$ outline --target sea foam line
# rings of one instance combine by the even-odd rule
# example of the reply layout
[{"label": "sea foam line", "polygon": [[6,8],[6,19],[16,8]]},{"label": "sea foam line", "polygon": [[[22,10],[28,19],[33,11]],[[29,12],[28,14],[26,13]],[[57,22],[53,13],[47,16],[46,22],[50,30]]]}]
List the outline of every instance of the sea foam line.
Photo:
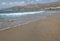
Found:
[{"label": "sea foam line", "polygon": [[41,13],[45,11],[37,11],[35,12],[27,12],[15,13],[9,13],[5,14],[5,13],[0,14],[1,15],[5,16],[3,15],[8,16],[20,15],[30,14]]}]

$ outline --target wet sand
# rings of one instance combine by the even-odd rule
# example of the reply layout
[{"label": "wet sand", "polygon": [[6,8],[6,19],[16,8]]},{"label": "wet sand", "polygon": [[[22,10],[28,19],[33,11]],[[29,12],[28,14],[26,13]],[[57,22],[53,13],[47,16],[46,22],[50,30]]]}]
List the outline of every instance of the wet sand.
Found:
[{"label": "wet sand", "polygon": [[60,12],[59,14],[55,14],[47,17],[46,19],[40,20],[34,22],[30,22],[30,23],[18,26],[14,28],[11,28],[6,30],[0,31],[0,41],[60,41]]}]

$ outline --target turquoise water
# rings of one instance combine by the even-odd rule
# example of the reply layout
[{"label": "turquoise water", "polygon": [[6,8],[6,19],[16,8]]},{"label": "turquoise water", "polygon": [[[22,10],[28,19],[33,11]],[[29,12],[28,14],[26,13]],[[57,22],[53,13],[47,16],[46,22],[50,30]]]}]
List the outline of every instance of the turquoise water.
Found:
[{"label": "turquoise water", "polygon": [[33,12],[29,11],[31,12],[27,11],[28,12],[24,11],[25,12],[21,11],[23,12],[19,11],[14,12],[16,11],[3,11],[1,12],[0,10],[0,21],[2,21],[3,19],[3,21],[11,19],[15,19],[22,18],[24,16],[36,14],[41,13],[44,11],[39,11]]},{"label": "turquoise water", "polygon": [[29,10],[14,10],[16,11],[8,10],[0,10],[0,13],[13,13],[24,12],[32,12]]},{"label": "turquoise water", "polygon": [[13,12],[6,13],[8,12],[4,13],[0,13],[0,31],[2,28],[2,30],[6,29],[17,26],[18,25],[23,25],[23,24],[35,21],[47,18],[47,16],[54,14],[60,14],[60,11],[37,11],[33,12],[29,11],[31,12],[17,12],[11,13]]},{"label": "turquoise water", "polygon": [[[53,12],[55,11],[34,11],[36,12],[30,11],[3,11],[1,12],[0,10],[0,21],[13,20],[17,19],[15,20],[20,19],[20,20],[24,17],[31,16],[41,16],[41,17],[40,17],[41,19],[44,15],[46,15],[50,14],[51,13],[55,13],[57,11]],[[42,16],[41,15],[43,15],[43,16]]]}]

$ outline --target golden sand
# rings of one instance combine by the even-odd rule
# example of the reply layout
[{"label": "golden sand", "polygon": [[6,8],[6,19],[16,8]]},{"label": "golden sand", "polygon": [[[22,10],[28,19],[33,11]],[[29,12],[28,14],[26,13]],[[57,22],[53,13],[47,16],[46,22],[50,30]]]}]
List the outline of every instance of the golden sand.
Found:
[{"label": "golden sand", "polygon": [[36,21],[34,22],[30,22],[30,23],[19,26],[15,27],[16,28],[12,28],[2,31],[0,31],[0,41],[60,41],[60,14],[55,14],[57,15],[49,16],[45,19]]}]

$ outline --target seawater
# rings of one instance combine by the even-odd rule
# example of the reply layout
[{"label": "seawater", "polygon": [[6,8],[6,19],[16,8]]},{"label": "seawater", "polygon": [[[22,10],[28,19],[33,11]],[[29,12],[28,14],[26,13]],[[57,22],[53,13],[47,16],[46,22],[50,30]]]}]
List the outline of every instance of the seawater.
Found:
[{"label": "seawater", "polygon": [[[30,12],[7,12],[9,13],[5,12],[0,12],[0,30],[4,30],[9,28],[14,27],[18,25],[20,25],[31,22],[42,19],[44,19],[49,15],[54,14],[59,12],[60,14],[60,11],[37,11],[33,12],[29,11]],[[12,21],[11,22],[11,20],[12,20]]]},{"label": "seawater", "polygon": [[30,11],[0,11],[0,22],[2,21],[13,20],[17,19],[16,20],[18,19],[22,19],[23,17],[30,16],[36,16],[34,17],[38,16],[41,16],[40,18],[44,17],[42,16],[40,15],[46,15],[57,12],[58,11],[34,11],[36,12]]},{"label": "seawater", "polygon": [[16,19],[21,18],[28,15],[32,15],[44,12],[45,11],[41,11],[31,12],[15,12],[11,11],[13,12],[7,12],[3,11],[1,12],[0,10],[0,21],[4,21],[12,19]]}]

